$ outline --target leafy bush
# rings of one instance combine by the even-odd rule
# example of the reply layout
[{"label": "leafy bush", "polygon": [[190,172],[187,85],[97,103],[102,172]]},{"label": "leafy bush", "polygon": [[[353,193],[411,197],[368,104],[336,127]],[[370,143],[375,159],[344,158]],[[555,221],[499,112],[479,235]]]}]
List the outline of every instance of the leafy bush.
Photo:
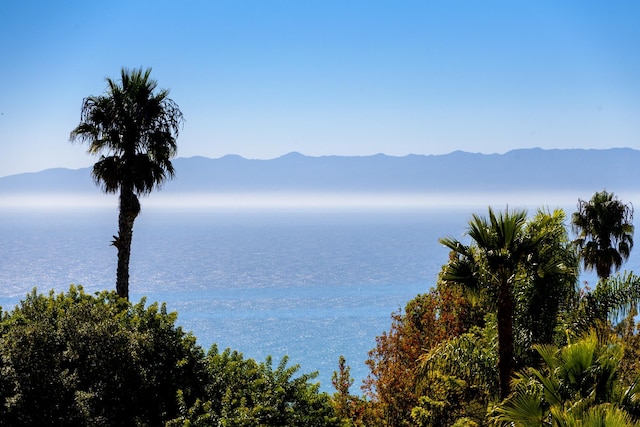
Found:
[{"label": "leafy bush", "polygon": [[52,292],[47,296],[38,295],[35,290],[10,313],[4,313],[0,326],[0,353],[2,357],[2,371],[0,391],[2,399],[0,422],[4,425],[106,425],[157,425],[177,413],[176,393],[180,388],[187,397],[198,394],[202,388],[200,377],[203,353],[196,343],[194,337],[175,326],[176,313],[167,313],[165,305],[152,304],[146,308],[144,299],[134,306],[112,292],[103,292],[95,296],[84,293],[81,287],[72,287],[68,293],[56,295]]},{"label": "leafy bush", "polygon": [[265,362],[259,363],[252,359],[245,359],[241,353],[227,349],[221,353],[214,344],[205,358],[207,375],[206,398],[197,402],[191,407],[183,406],[182,415],[167,425],[172,426],[206,426],[215,425],[227,427],[252,426],[306,427],[339,426],[329,394],[318,392],[319,384],[310,382],[318,373],[304,374],[293,378],[299,369],[299,365],[287,367],[288,359],[285,355],[274,371],[271,357],[267,358]]},{"label": "leafy bush", "polygon": [[72,286],[67,293],[43,295],[33,291],[12,312],[3,312],[0,322],[0,426],[162,426],[337,426],[329,395],[318,392],[319,385],[310,382],[317,374],[295,376],[299,366],[286,367],[287,357],[274,370],[270,357],[262,364],[229,350],[220,353],[214,345],[207,355],[196,343],[196,338],[175,325],[177,313],[167,313],[165,305],[152,304],[145,307],[145,299],[134,305],[112,292],[101,292],[94,296],[86,294],[81,287]]}]

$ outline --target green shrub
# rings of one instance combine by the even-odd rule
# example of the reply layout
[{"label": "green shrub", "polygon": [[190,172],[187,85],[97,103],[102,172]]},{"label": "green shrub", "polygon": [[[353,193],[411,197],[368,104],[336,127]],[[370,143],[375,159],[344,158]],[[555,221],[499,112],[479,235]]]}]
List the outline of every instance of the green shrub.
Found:
[{"label": "green shrub", "polygon": [[339,426],[329,394],[318,392],[319,384],[309,382],[316,377],[318,373],[304,374],[294,378],[299,368],[298,364],[287,368],[288,359],[285,355],[274,371],[270,356],[261,364],[252,359],[245,359],[241,353],[227,349],[220,354],[215,344],[206,356],[207,382],[206,397],[191,408],[184,406],[182,415],[167,425],[172,427],[183,426],[207,426],[212,425],[228,427],[252,426],[305,427]]},{"label": "green shrub", "polygon": [[68,293],[43,295],[34,291],[10,313],[4,313],[0,326],[0,349],[2,374],[0,380],[1,406],[0,423],[4,425],[43,426],[65,426],[84,425],[103,426],[159,425],[178,414],[177,391],[182,390],[183,398],[190,401],[202,391],[202,367],[203,353],[193,337],[175,326],[176,313],[167,313],[165,305],[152,304],[145,308],[145,299],[134,306],[111,291],[88,296],[81,288],[72,286]]},{"label": "green shrub", "polygon": [[317,374],[305,374],[294,377],[300,367],[287,367],[286,356],[274,370],[270,357],[262,364],[229,350],[219,353],[215,345],[206,356],[194,337],[175,325],[177,313],[167,313],[166,306],[155,303],[145,307],[145,300],[133,305],[113,292],[102,292],[93,296],[85,293],[81,287],[72,286],[67,293],[43,295],[33,291],[12,312],[3,312],[0,321],[0,426],[244,426],[284,426],[317,427],[338,425],[330,398],[326,393],[319,393],[319,384],[311,383]]}]

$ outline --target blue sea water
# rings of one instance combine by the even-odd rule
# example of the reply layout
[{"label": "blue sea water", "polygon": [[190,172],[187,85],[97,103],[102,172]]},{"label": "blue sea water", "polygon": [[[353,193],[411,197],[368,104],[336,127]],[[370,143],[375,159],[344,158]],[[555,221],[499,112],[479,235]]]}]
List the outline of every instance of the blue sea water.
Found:
[{"label": "blue sea water", "polygon": [[[472,212],[483,213],[483,209],[339,210],[287,210],[184,211],[159,209],[144,209],[135,226],[131,260],[130,299],[135,302],[145,295],[148,302],[166,302],[169,311],[178,311],[178,324],[194,334],[205,349],[216,343],[220,349],[231,348],[260,361],[271,354],[276,362],[287,354],[291,364],[301,364],[301,372],[318,371],[322,390],[331,392],[331,374],[336,370],[339,356],[344,354],[356,381],[351,392],[359,392],[359,384],[369,374],[365,362],[368,351],[375,347],[375,338],[391,326],[390,315],[419,293],[427,292],[435,283],[438,272],[447,258],[447,250],[438,243],[438,238],[446,236],[462,237]],[[116,250],[109,245],[117,226],[117,212],[113,209],[7,211],[0,215],[0,306],[8,311],[36,286],[40,292],[67,290],[70,284],[81,284],[89,292],[114,288]]]}]

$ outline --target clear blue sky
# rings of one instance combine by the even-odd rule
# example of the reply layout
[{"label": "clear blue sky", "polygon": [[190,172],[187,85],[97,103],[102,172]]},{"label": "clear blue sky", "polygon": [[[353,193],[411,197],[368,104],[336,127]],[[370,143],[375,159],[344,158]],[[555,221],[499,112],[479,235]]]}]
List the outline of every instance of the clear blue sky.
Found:
[{"label": "clear blue sky", "polygon": [[180,156],[237,154],[250,158],[273,158],[295,150],[307,155],[442,154],[457,150],[498,154],[517,148],[591,148],[640,147],[640,1],[486,0],[395,1],[349,0],[107,1],[65,1],[3,0],[0,4],[0,144],[0,176],[55,167],[84,167],[96,160],[87,155],[85,147],[67,142],[69,133],[79,122],[82,98],[104,92],[106,76],[118,77],[120,67],[153,67],[153,75],[183,110],[187,122],[178,141]]}]

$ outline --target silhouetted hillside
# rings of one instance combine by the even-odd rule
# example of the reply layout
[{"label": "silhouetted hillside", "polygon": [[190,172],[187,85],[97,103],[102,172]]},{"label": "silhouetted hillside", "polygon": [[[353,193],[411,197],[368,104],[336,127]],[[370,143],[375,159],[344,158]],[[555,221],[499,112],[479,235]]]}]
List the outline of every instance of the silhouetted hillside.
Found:
[{"label": "silhouetted hillside", "polygon": [[[333,156],[309,157],[294,152],[272,160],[253,160],[231,155],[216,159],[197,157],[175,159],[176,179],[166,184],[163,190],[170,193],[185,192],[252,192],[295,191],[318,192],[377,192],[510,191],[580,190],[593,191],[605,188],[614,191],[635,189],[640,181],[640,151],[623,148],[614,148],[605,150],[558,150],[524,149],[489,155],[456,151],[446,155],[409,155],[401,158],[382,155],[355,157]],[[0,178],[0,193],[97,192],[88,168],[79,170],[51,169],[36,173],[21,174]]]}]

